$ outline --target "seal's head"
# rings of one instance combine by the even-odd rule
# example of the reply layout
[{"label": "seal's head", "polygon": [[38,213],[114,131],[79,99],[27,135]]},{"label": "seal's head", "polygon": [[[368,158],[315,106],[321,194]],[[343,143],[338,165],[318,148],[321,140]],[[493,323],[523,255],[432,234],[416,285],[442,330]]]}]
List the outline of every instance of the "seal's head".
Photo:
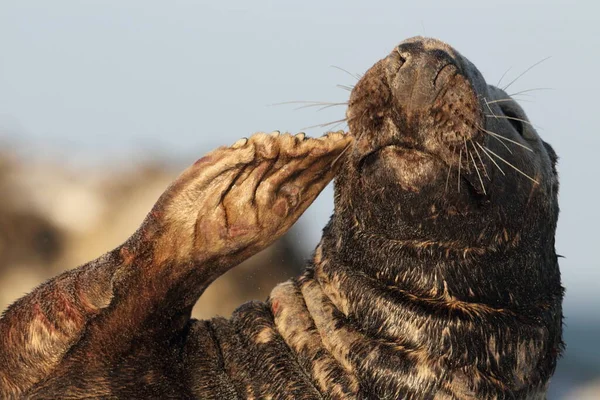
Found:
[{"label": "seal's head", "polygon": [[[482,257],[492,254],[510,257],[509,251],[517,249],[524,255],[526,251],[538,259],[527,273],[531,277],[527,281],[547,282],[549,264],[552,270],[552,286],[556,286],[558,272],[554,250],[554,236],[558,214],[556,156],[551,147],[540,138],[519,105],[503,90],[487,84],[475,66],[450,46],[438,40],[416,37],[403,42],[365,73],[352,91],[347,112],[349,127],[356,140],[336,183],[336,214],[338,233],[354,242],[375,239],[379,246],[411,248],[427,255],[434,263],[439,259]],[[387,258],[383,263],[389,268],[397,261]],[[468,284],[462,291],[472,292],[477,290]],[[489,271],[484,271],[491,280],[497,278]],[[433,286],[450,284],[439,280]],[[493,296],[507,300],[509,295]],[[506,268],[497,273],[506,276]]]}]

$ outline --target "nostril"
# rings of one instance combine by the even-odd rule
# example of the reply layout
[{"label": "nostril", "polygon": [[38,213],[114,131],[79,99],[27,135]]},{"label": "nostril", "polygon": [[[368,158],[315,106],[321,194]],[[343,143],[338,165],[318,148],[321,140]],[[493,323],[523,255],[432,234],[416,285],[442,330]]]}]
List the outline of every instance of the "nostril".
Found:
[{"label": "nostril", "polygon": [[395,76],[405,65],[408,61],[410,56],[405,52],[399,50],[401,49],[396,48],[396,51],[392,52],[387,59],[387,69],[391,76]]},{"label": "nostril", "polygon": [[433,85],[436,86],[438,85],[438,81],[442,83],[447,82],[449,76],[450,76],[456,73],[456,67],[451,63],[447,63],[447,64],[440,68],[433,78]]},{"label": "nostril", "polygon": [[397,49],[399,66],[400,68],[408,61],[410,57],[409,53],[402,51],[399,49]]}]

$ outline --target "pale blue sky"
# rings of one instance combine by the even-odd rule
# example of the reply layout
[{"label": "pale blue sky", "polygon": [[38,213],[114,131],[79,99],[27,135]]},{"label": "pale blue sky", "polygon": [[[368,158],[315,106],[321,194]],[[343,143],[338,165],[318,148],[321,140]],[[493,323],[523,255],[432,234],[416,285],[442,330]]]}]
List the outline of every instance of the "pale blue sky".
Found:
[{"label": "pale blue sky", "polygon": [[[600,137],[597,126],[600,60],[598,50],[600,42],[599,8],[594,2],[542,1],[485,2],[479,1],[418,2],[346,1],[196,1],[56,0],[52,1],[0,0],[0,140],[18,141],[20,150],[28,155],[58,157],[70,162],[119,160],[131,164],[148,152],[186,165],[209,149],[261,130],[299,131],[304,127],[342,118],[345,111],[341,107],[318,112],[268,104],[291,100],[346,101],[348,93],[335,84],[353,84],[353,79],[329,65],[337,65],[353,72],[363,72],[401,40],[414,35],[435,36],[451,44],[475,63],[490,82],[496,82],[509,67],[506,82],[542,58],[553,56],[512,85],[514,91],[548,86],[554,90],[534,92],[523,105],[544,138],[553,144],[560,157],[562,211],[557,241],[558,252],[568,257],[560,262],[567,291],[566,310],[571,321],[582,317],[600,319],[600,244],[597,239],[600,222],[598,178]],[[309,234],[301,240],[312,248],[332,210],[331,190],[326,190],[300,222]],[[308,134],[319,135],[323,130],[311,129]]]}]

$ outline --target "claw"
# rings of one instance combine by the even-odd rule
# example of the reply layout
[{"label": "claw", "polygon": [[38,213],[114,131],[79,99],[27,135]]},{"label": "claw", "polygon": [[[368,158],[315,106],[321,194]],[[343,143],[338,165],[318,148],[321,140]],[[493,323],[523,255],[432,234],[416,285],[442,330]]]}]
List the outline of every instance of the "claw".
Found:
[{"label": "claw", "polygon": [[247,138],[243,138],[238,140],[230,147],[236,149],[244,146],[247,144],[248,140]]}]

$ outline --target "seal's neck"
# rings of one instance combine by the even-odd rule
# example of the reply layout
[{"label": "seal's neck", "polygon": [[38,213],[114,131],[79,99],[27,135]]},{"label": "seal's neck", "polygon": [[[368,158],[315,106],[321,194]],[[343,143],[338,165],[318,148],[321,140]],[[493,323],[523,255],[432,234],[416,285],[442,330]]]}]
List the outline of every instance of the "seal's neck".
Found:
[{"label": "seal's neck", "polygon": [[[527,261],[518,257],[524,250],[499,254],[452,254],[452,250],[424,246],[421,250],[413,243],[395,243],[380,237],[363,235],[337,229],[344,234],[334,235],[329,224],[315,253],[314,262],[303,279],[314,283],[334,309],[326,320],[335,319],[334,324],[326,329],[334,344],[351,342],[343,351],[333,347],[328,350],[343,354],[364,351],[363,357],[377,353],[380,357],[371,361],[382,365],[362,371],[361,381],[378,382],[377,373],[391,364],[412,370],[408,375],[416,382],[426,382],[429,375],[439,376],[445,371],[457,371],[457,379],[465,380],[467,385],[480,378],[502,377],[513,392],[527,388],[544,386],[555,367],[556,357],[560,347],[560,294],[543,302],[533,294],[527,298],[523,286],[532,284],[527,276],[518,282],[505,268],[516,268]],[[497,390],[491,380],[488,389]],[[305,296],[308,305],[314,296]],[[401,386],[407,382],[394,382]]]},{"label": "seal's neck", "polygon": [[392,239],[376,233],[368,233],[334,218],[325,229],[320,252],[324,258],[336,265],[335,270],[346,269],[350,273],[373,281],[375,285],[389,288],[417,297],[480,304],[494,308],[508,309],[518,312],[530,313],[533,308],[543,308],[561,297],[560,275],[553,244],[541,237],[529,238],[515,235],[501,234],[499,240],[492,245],[468,245],[455,241],[442,241],[416,238]]}]

